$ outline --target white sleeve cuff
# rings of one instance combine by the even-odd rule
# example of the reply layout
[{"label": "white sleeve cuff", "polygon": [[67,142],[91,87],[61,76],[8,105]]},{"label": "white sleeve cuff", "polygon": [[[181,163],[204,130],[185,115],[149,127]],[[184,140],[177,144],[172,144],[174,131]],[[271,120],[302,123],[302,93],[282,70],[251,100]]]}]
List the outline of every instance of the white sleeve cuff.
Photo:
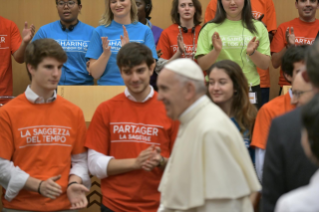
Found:
[{"label": "white sleeve cuff", "polygon": [[256,169],[257,175],[260,181],[261,183],[262,181],[263,167],[265,155],[266,150],[258,148],[256,148],[255,151],[255,159]]},{"label": "white sleeve cuff", "polygon": [[19,167],[15,167],[12,161],[10,161],[0,158],[0,185],[6,189],[5,198],[7,201],[11,201],[19,194],[20,190],[24,187],[26,182],[30,175],[20,169]]},{"label": "white sleeve cuff", "polygon": [[75,175],[81,178],[82,180],[83,185],[89,189],[90,189],[91,185],[91,180],[88,171],[87,156],[87,152],[83,153],[74,155],[71,156],[72,167],[69,174],[71,175]]},{"label": "white sleeve cuff", "polygon": [[96,176],[97,178],[102,179],[107,177],[107,168],[110,161],[110,160],[114,158],[115,157],[109,156],[107,156],[94,150],[90,149],[88,151],[88,158],[89,170],[91,174]]}]

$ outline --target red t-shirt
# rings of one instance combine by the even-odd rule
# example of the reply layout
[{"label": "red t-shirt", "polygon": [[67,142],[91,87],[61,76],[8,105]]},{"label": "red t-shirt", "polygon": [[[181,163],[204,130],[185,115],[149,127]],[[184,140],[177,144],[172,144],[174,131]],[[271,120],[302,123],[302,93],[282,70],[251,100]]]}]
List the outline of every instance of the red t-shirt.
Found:
[{"label": "red t-shirt", "polygon": [[[263,13],[264,15],[264,19],[263,17],[262,21],[267,27],[268,32],[275,31],[276,31],[277,27],[276,16],[275,8],[272,0],[254,0],[252,1],[251,2],[252,12],[255,19],[261,18],[260,17]],[[217,8],[217,0],[211,0],[208,5],[206,9],[205,16],[205,22],[207,22],[211,20],[215,17],[215,15]],[[257,70],[260,76],[260,86],[263,88],[269,88],[270,86],[270,82],[269,69],[267,70],[263,70],[257,67]]]},{"label": "red t-shirt", "polygon": [[[178,26],[178,24],[173,24],[163,31],[160,38],[157,46],[157,50],[161,49],[163,54],[161,58],[168,60],[178,51],[177,37],[180,33]],[[192,58],[192,53],[194,41],[194,34],[192,31],[192,29],[188,29],[188,32],[186,33],[181,29],[183,37],[184,44],[186,45],[186,57],[188,58]],[[196,53],[197,45],[197,41],[201,27],[202,26],[198,25],[195,28],[195,51]],[[185,55],[182,56],[185,57]]]},{"label": "red t-shirt", "polygon": [[296,106],[291,104],[291,99],[289,91],[286,95],[279,96],[262,106],[257,115],[254,127],[252,140],[251,145],[251,146],[263,149],[266,149],[266,145],[271,124],[272,120],[277,117],[294,109],[295,109]]},{"label": "red t-shirt", "polygon": [[[0,16],[0,72],[0,96],[12,96],[13,87],[12,70],[12,65],[11,56],[14,52],[18,50],[22,41],[19,30],[16,24],[13,22]],[[0,104],[1,103],[5,102],[0,100]]]},{"label": "red t-shirt", "polygon": [[[130,100],[122,93],[111,99],[100,104],[96,110],[89,127],[86,143],[86,147],[92,149],[105,155],[114,156],[115,159],[121,159],[136,158],[143,150],[147,149],[150,145],[154,144],[160,147],[162,156],[169,157],[173,147],[178,128],[178,123],[173,121],[166,116],[166,112],[163,103],[157,100],[157,93],[155,92],[152,98],[143,103],[135,102]],[[101,188],[103,196],[102,204],[114,211],[119,212],[137,211],[142,212],[156,212],[159,206],[160,200],[160,193],[157,191],[163,172],[160,168],[156,168],[150,172],[142,170],[137,170],[114,176],[109,176],[101,181]]]},{"label": "red t-shirt", "polygon": [[[310,22],[312,23],[302,21],[298,18],[296,18],[288,22],[283,23],[279,26],[277,31],[272,41],[271,46],[271,52],[273,53],[277,53],[281,51],[287,45],[286,36],[286,31],[288,27],[293,27],[296,38],[295,43],[297,45],[312,45],[318,33],[319,29],[319,21],[317,18],[314,22]],[[279,85],[281,86],[286,85],[290,85],[285,79],[283,75],[282,68],[280,71]]]},{"label": "red t-shirt", "polygon": [[51,177],[61,175],[62,177],[57,182],[62,188],[63,193],[54,200],[44,197],[36,192],[21,190],[17,196],[9,203],[4,197],[5,191],[3,189],[2,202],[4,207],[10,209],[29,211],[57,211],[70,209],[71,205],[66,193],[68,183],[71,164],[71,155],[82,153],[86,151],[84,146],[86,135],[86,127],[83,114],[80,108],[59,96],[54,102],[46,104],[34,104],[28,101],[24,93],[9,102],[4,106],[0,108],[0,158],[11,161],[22,170],[29,174],[32,177],[42,180],[46,180]]}]

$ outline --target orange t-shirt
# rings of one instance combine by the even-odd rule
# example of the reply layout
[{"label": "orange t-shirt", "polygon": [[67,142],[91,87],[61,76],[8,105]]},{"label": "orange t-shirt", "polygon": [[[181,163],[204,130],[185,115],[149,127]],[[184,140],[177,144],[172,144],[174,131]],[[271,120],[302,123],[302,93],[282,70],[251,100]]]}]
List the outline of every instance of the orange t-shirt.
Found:
[{"label": "orange t-shirt", "polygon": [[[14,52],[18,50],[22,41],[19,30],[16,24],[13,22],[0,16],[0,96],[12,96],[13,87],[12,70],[12,65],[11,56]],[[5,102],[0,100],[0,104]]]},{"label": "orange t-shirt", "polygon": [[[279,26],[277,31],[272,41],[271,46],[271,52],[273,53],[277,53],[281,51],[287,45],[286,36],[285,38],[286,31],[288,27],[293,27],[296,38],[295,43],[297,45],[312,45],[319,31],[319,20],[317,19],[313,22],[310,23],[302,21],[298,18],[296,18],[291,21],[283,23]],[[284,79],[282,68],[280,71],[279,83],[277,83],[281,86],[286,85],[291,85]]]},{"label": "orange t-shirt", "polygon": [[[166,116],[166,112],[163,104],[157,100],[157,93],[155,92],[152,98],[143,103],[135,102],[130,100],[122,93],[111,99],[100,104],[95,113],[89,127],[85,146],[96,151],[106,155],[112,156],[116,159],[120,159],[137,158],[140,152],[155,144],[161,148],[161,154],[165,157],[169,157],[173,147],[178,128],[178,123],[173,121]],[[160,168],[156,168],[150,172],[142,170],[137,170],[114,176],[109,176],[101,180],[101,188],[103,196],[102,204],[114,211],[119,212],[137,211],[142,212],[156,212],[159,206],[160,200],[160,193],[157,191],[163,172]]]},{"label": "orange t-shirt", "polygon": [[[251,1],[252,12],[255,19],[258,19],[263,13],[264,15],[264,19],[263,17],[262,21],[267,27],[268,32],[275,31],[276,31],[277,27],[276,16],[275,8],[272,0],[255,0]],[[205,16],[205,22],[207,22],[211,20],[215,17],[215,15],[217,8],[217,0],[211,0],[208,5],[206,9]],[[269,88],[270,86],[270,82],[269,69],[267,70],[263,70],[257,67],[257,70],[260,76],[260,87],[263,88]]]},{"label": "orange t-shirt", "polygon": [[262,106],[257,115],[254,127],[252,140],[251,145],[251,146],[256,147],[262,149],[266,149],[266,145],[268,137],[268,135],[272,120],[277,117],[291,111],[291,110],[295,109],[296,106],[291,104],[291,99],[289,91],[286,95],[279,96]]},{"label": "orange t-shirt", "polygon": [[29,211],[57,211],[70,209],[71,205],[66,193],[68,183],[71,164],[71,155],[82,153],[86,151],[84,146],[86,134],[86,127],[83,114],[81,109],[59,96],[54,102],[46,104],[34,104],[28,101],[24,93],[9,102],[4,106],[0,108],[0,158],[11,161],[22,170],[29,174],[32,177],[42,180],[46,180],[51,177],[56,176],[61,174],[62,177],[57,182],[62,188],[63,193],[54,200],[44,197],[36,192],[21,190],[17,196],[9,203],[4,197],[5,190],[3,190],[2,201],[4,207],[10,209]]},{"label": "orange t-shirt", "polygon": [[[178,51],[177,37],[180,32],[178,26],[178,24],[173,24],[163,31],[161,35],[157,46],[157,50],[161,49],[163,54],[162,54],[161,58],[168,60]],[[186,47],[186,57],[188,58],[192,58],[192,53],[194,41],[194,34],[192,31],[192,29],[188,29],[188,32],[186,33],[181,29],[183,37],[183,40]],[[201,27],[202,26],[198,25],[195,28],[195,51],[196,53],[197,45],[197,41]],[[185,57],[185,55],[182,56]]]}]

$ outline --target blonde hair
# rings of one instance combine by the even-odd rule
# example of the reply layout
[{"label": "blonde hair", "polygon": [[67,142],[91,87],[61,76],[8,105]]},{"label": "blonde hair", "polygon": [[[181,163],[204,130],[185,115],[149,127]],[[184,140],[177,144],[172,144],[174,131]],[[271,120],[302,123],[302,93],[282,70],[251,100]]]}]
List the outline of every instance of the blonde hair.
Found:
[{"label": "blonde hair", "polygon": [[[101,20],[99,22],[100,25],[104,25],[105,27],[109,26],[114,18],[114,14],[112,12],[110,6],[110,0],[105,0],[105,12],[102,16]],[[132,23],[137,22],[138,22],[138,11],[135,0],[130,0],[131,2],[131,8],[130,15],[131,21]]]}]

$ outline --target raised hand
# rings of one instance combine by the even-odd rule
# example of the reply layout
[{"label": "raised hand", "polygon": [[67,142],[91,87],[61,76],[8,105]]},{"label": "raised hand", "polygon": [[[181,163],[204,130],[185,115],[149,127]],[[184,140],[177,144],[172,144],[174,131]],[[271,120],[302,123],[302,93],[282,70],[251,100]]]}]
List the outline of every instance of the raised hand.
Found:
[{"label": "raised hand", "polygon": [[51,199],[55,199],[62,194],[62,190],[60,185],[58,185],[55,181],[59,180],[61,177],[61,175],[59,175],[50,178],[42,182],[39,188],[39,190],[42,196],[47,197]]},{"label": "raised hand", "polygon": [[122,48],[125,44],[129,43],[129,36],[125,26],[123,24],[122,28],[123,26],[123,30],[124,36],[121,35],[120,38],[121,40]]},{"label": "raised hand", "polygon": [[186,53],[186,49],[185,45],[183,41],[183,38],[181,34],[178,34],[177,38],[178,48],[178,49],[180,53],[184,53],[185,54]]},{"label": "raised hand", "polygon": [[28,28],[28,24],[26,21],[25,24],[24,28],[22,32],[23,42],[27,44],[31,41],[35,33],[35,26],[33,24],[29,27],[31,28]]},{"label": "raised hand", "polygon": [[222,50],[222,41],[220,37],[218,32],[215,32],[212,37],[212,41],[214,49],[219,52],[220,51]]},{"label": "raised hand", "polygon": [[87,202],[86,192],[90,192],[89,191],[84,185],[76,183],[74,183],[67,188],[67,195],[69,200],[71,204],[71,208],[72,210],[79,209],[87,207],[88,201]]},{"label": "raised hand", "polygon": [[154,148],[153,148],[151,157],[146,161],[143,163],[142,168],[147,171],[151,171],[152,170],[159,165],[160,161],[161,161],[162,157],[160,153],[161,153],[161,151],[160,147],[156,147]]},{"label": "raised hand", "polygon": [[254,38],[249,42],[247,46],[246,53],[249,55],[253,54],[255,52],[259,45],[259,41],[255,39],[257,38],[256,37],[252,37]]},{"label": "raised hand", "polygon": [[111,54],[111,47],[109,46],[109,42],[108,37],[101,37],[102,41],[102,43],[103,53],[108,55]]},{"label": "raised hand", "polygon": [[295,38],[294,29],[292,26],[289,31],[289,26],[286,31],[286,35],[287,47],[290,47],[295,45]]}]

